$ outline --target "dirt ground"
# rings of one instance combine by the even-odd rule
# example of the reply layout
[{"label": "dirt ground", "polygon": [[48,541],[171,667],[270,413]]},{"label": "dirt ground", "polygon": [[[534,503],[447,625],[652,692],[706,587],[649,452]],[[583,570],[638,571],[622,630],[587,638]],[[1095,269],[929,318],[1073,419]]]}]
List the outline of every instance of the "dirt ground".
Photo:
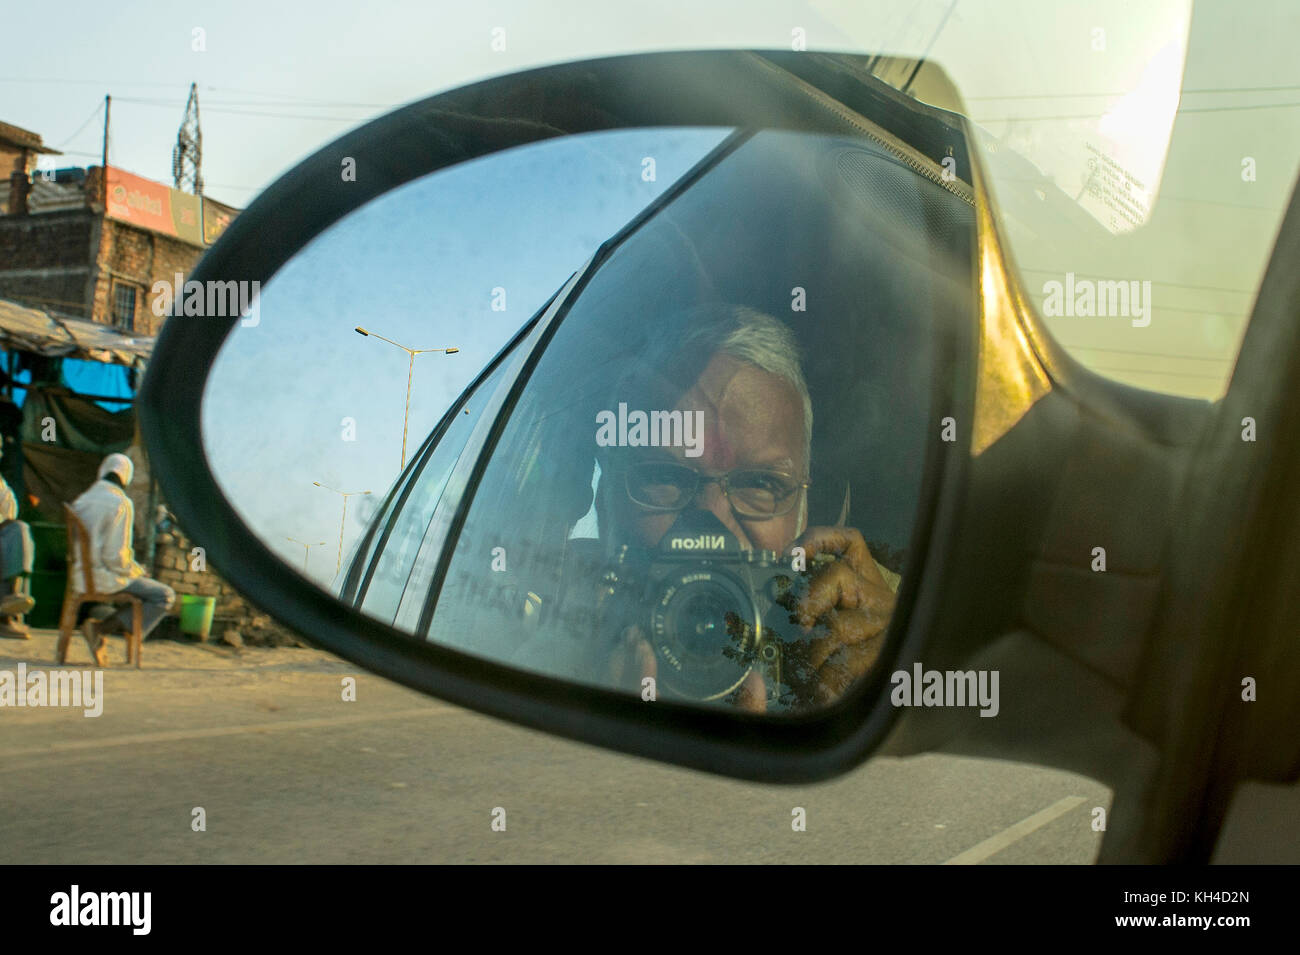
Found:
[{"label": "dirt ground", "polygon": [[[106,673],[106,683],[117,690],[128,690],[137,685],[156,691],[168,688],[183,689],[189,693],[214,693],[233,686],[249,687],[262,683],[281,683],[292,674],[312,674],[355,673],[357,668],[326,652],[300,647],[236,647],[195,641],[145,640],[142,649],[140,669],[126,663],[126,641],[118,636],[109,636],[110,667]],[[21,661],[28,667],[55,667],[57,630],[33,629],[31,640],[0,639],[0,670],[14,670]],[[73,634],[66,666],[92,668],[93,661],[80,631]],[[18,716],[22,710],[5,713],[10,718]]]}]

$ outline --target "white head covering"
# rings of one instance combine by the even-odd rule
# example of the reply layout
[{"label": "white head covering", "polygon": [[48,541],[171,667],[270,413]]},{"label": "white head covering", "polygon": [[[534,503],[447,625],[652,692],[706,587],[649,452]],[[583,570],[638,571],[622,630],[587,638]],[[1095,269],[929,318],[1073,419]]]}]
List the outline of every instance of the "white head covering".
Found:
[{"label": "white head covering", "polygon": [[134,465],[130,458],[120,453],[113,453],[104,458],[99,468],[97,477],[101,479],[110,473],[116,474],[120,479],[124,488],[130,485],[134,471]]}]

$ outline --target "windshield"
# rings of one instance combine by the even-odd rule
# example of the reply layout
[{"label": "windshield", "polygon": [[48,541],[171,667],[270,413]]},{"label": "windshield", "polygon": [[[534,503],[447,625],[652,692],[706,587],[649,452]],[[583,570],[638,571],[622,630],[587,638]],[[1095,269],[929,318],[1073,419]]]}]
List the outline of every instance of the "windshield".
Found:
[{"label": "windshield", "polygon": [[[1239,5],[1168,0],[1055,5],[1011,0],[1000,2],[893,6],[893,16],[873,24],[858,9],[830,2],[818,6],[858,42],[884,38],[895,55],[875,59],[872,73],[918,99],[969,116],[1009,248],[1025,288],[1054,337],[1080,362],[1103,375],[1149,390],[1214,400],[1224,393],[1300,164],[1300,83],[1292,50],[1300,19],[1294,4],[1263,3],[1244,16]],[[942,70],[920,63],[923,53]]]}]

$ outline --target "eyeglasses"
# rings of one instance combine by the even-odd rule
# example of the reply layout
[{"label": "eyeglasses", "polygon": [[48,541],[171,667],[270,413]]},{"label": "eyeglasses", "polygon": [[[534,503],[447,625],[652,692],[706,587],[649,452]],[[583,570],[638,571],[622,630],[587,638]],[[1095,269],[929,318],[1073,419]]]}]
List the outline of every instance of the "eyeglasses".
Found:
[{"label": "eyeglasses", "polygon": [[626,488],[628,496],[635,504],[650,510],[669,512],[682,510],[694,499],[703,484],[718,482],[733,511],[742,517],[767,518],[785,515],[795,506],[800,491],[811,485],[779,470],[759,468],[736,469],[719,476],[707,476],[686,466],[670,462],[644,461],[631,464],[626,470]]}]

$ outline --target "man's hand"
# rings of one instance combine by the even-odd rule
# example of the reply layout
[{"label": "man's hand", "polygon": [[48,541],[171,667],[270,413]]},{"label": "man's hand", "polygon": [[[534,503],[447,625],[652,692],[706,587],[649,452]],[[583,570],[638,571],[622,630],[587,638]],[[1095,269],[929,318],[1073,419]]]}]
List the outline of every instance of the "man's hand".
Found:
[{"label": "man's hand", "polygon": [[[847,527],[812,527],[794,544],[804,549],[811,573],[800,597],[788,603],[792,621],[801,627],[806,639],[787,646],[784,679],[791,676],[806,702],[825,704],[835,700],[870,669],[878,658],[896,601],[858,530]],[[834,556],[836,560],[816,566],[813,558],[821,554]]]}]

